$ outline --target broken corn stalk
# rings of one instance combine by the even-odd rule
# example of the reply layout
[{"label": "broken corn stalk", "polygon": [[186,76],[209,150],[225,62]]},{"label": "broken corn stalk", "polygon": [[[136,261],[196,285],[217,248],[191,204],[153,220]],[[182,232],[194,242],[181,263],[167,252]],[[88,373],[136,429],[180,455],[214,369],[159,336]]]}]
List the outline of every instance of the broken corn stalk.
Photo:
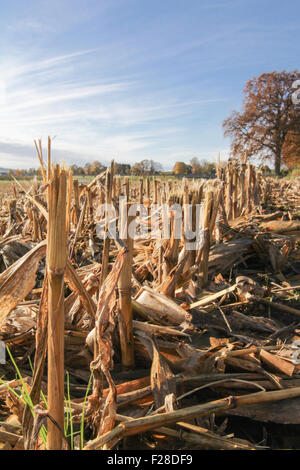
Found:
[{"label": "broken corn stalk", "polygon": [[67,258],[66,204],[67,180],[67,173],[65,168],[61,168],[58,164],[56,167],[51,169],[51,176],[48,189],[49,212],[48,221],[47,252],[48,294],[48,394],[49,414],[55,421],[57,425],[50,419],[48,421],[48,428],[47,445],[50,450],[61,450],[63,439],[62,431],[64,423],[64,274]]}]

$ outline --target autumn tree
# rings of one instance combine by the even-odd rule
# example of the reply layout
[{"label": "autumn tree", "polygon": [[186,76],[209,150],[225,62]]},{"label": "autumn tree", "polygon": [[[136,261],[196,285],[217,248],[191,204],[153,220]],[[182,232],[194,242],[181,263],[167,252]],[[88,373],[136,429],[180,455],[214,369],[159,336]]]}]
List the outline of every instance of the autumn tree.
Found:
[{"label": "autumn tree", "polygon": [[85,171],[83,167],[78,166],[77,171],[76,169],[76,174],[79,175],[84,175],[85,173]]},{"label": "autumn tree", "polygon": [[84,169],[84,173],[85,175],[89,175],[90,173],[91,164],[90,163],[86,163],[83,168]]},{"label": "autumn tree", "polygon": [[190,163],[192,170],[192,174],[200,174],[202,170],[202,167],[200,162],[198,158],[197,157],[193,157],[190,161]]},{"label": "autumn tree", "polygon": [[200,160],[196,157],[195,157],[190,160],[191,172],[192,174],[197,175],[201,175],[214,176],[216,171],[215,168],[215,164],[211,162],[209,162],[204,159]]},{"label": "autumn tree", "polygon": [[152,175],[157,173],[162,170],[162,165],[158,162],[152,161],[154,160],[145,159],[140,162],[140,163],[142,167],[144,176],[145,175]]},{"label": "autumn tree", "polygon": [[131,168],[130,164],[124,164],[115,162],[115,164],[114,168],[115,174],[124,175],[130,174],[130,170]]},{"label": "autumn tree", "polygon": [[73,163],[70,167],[71,171],[72,171],[73,175],[77,175],[78,167],[78,165],[74,164]]},{"label": "autumn tree", "polygon": [[282,150],[282,159],[283,163],[285,163],[288,168],[300,167],[300,132],[293,132],[288,132],[283,145]]},{"label": "autumn tree", "polygon": [[132,175],[136,175],[140,176],[143,175],[143,168],[141,164],[142,163],[135,163],[132,167],[131,165],[131,169],[130,171]]},{"label": "autumn tree", "polygon": [[243,108],[242,112],[233,111],[231,115],[223,122],[224,135],[231,137],[232,141],[231,148],[233,155],[239,157],[245,162],[252,157],[258,157],[263,161],[269,158],[273,159],[276,174],[279,174],[282,161],[282,154],[285,141],[289,133],[294,132],[299,133],[300,125],[300,105],[293,103],[292,98],[293,89],[292,86],[295,81],[300,78],[300,74],[298,70],[290,72],[283,71],[279,72],[264,73],[258,77],[252,79],[247,82],[244,91],[244,95]]},{"label": "autumn tree", "polygon": [[203,173],[210,177],[215,176],[216,172],[216,167],[214,163],[203,160],[202,165]]},{"label": "autumn tree", "polygon": [[89,174],[96,175],[97,175],[104,171],[106,167],[100,162],[99,161],[95,161],[90,165],[89,170]]},{"label": "autumn tree", "polygon": [[131,168],[131,174],[136,175],[153,175],[158,173],[163,170],[161,169],[163,168],[161,164],[152,160],[145,159],[140,162],[136,163]]},{"label": "autumn tree", "polygon": [[180,175],[189,174],[191,169],[191,167],[185,163],[183,162],[176,162],[174,167],[173,169],[173,173],[177,174],[175,175]]}]

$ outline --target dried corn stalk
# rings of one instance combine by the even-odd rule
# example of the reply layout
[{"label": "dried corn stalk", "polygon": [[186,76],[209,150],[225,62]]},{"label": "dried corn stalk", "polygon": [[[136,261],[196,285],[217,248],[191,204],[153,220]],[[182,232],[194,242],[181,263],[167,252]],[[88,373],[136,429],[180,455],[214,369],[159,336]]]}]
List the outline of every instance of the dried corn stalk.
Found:
[{"label": "dried corn stalk", "polygon": [[[30,397],[34,405],[39,404],[42,378],[43,377],[47,348],[48,312],[48,279],[46,274],[44,282],[37,321],[36,344],[36,350],[35,354],[32,387],[30,393]],[[31,449],[33,422],[32,412],[27,404],[24,411],[22,425],[23,423],[23,429],[24,445],[25,449]]]},{"label": "dried corn stalk", "polygon": [[89,400],[89,407],[87,414],[94,410],[95,414],[94,423],[96,423],[102,400],[103,390],[103,383],[102,376],[105,376],[109,385],[109,391],[101,415],[101,419],[98,431],[98,437],[111,430],[114,426],[116,410],[116,389],[110,374],[113,364],[113,353],[111,336],[115,326],[115,318],[113,312],[116,299],[116,294],[115,290],[127,255],[126,251],[122,250],[117,257],[112,270],[106,278],[101,288],[99,295],[99,301],[96,314],[95,330],[94,359],[90,366],[94,374],[93,393]]},{"label": "dried corn stalk", "polygon": [[39,263],[45,254],[46,250],[46,242],[43,241],[17,261],[0,275],[0,326],[11,310],[15,308],[19,302],[25,298],[32,290],[35,284],[35,276]]},{"label": "dried corn stalk", "polygon": [[166,325],[180,325],[185,329],[191,325],[190,322],[193,317],[181,307],[174,302],[174,301],[167,297],[144,285],[133,302],[133,307],[139,314],[156,323]]},{"label": "dried corn stalk", "polygon": [[[126,244],[127,248],[126,258],[121,272],[118,285],[119,289],[119,306],[120,310],[119,317],[119,325],[120,341],[122,357],[122,364],[123,368],[130,368],[134,366],[134,346],[133,337],[132,316],[131,293],[132,262],[133,252],[133,240],[128,233],[128,228],[133,219],[133,217],[129,215],[126,228],[126,234],[124,234],[123,239]],[[127,212],[127,204],[125,203],[119,208],[125,212],[124,216]]]},{"label": "dried corn stalk", "polygon": [[67,180],[67,174],[66,169],[57,166],[51,169],[51,178],[48,189],[48,203],[49,205],[47,247],[47,270],[49,286],[48,299],[48,403],[49,415],[57,422],[57,427],[52,420],[48,418],[48,426],[47,445],[50,450],[55,449],[62,450],[63,437],[60,428],[63,429],[64,423],[64,272],[67,260],[66,204]]}]

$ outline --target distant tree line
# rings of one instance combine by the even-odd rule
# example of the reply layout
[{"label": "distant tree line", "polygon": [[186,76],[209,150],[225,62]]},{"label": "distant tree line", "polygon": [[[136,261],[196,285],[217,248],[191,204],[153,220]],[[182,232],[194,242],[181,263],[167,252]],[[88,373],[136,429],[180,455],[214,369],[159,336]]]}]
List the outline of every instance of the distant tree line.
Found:
[{"label": "distant tree line", "polygon": [[173,173],[176,175],[187,175],[202,176],[213,177],[216,173],[215,164],[211,162],[204,160],[199,160],[196,156],[190,160],[190,164],[186,164],[185,162],[176,162],[173,169]]},{"label": "distant tree line", "polygon": [[[204,160],[200,160],[196,157],[191,159],[189,164],[182,162],[176,162],[172,171],[164,172],[161,163],[148,159],[132,164],[133,165],[115,162],[115,174],[124,175],[144,176],[159,175],[169,175],[173,174],[178,175],[194,175],[211,177],[215,175],[215,164]],[[99,161],[95,161],[91,163],[87,163],[83,166],[75,164],[71,165],[70,168],[75,176],[96,176],[105,170],[106,166]],[[29,178],[36,175],[41,177],[41,169],[30,168],[29,169],[15,170],[11,170],[10,173],[17,177]]]},{"label": "distant tree line", "polygon": [[[115,173],[121,175],[137,175],[141,176],[146,175],[158,175],[163,172],[163,168],[161,164],[152,160],[145,159],[140,162],[135,163],[133,165],[115,162]],[[107,167],[99,161],[95,161],[91,163],[87,163],[83,166],[75,164],[69,166],[75,176],[95,176],[99,174],[104,171]],[[41,169],[30,168],[28,169],[21,169],[11,170],[10,173],[16,176],[21,177],[31,177],[36,175],[41,176]]]}]

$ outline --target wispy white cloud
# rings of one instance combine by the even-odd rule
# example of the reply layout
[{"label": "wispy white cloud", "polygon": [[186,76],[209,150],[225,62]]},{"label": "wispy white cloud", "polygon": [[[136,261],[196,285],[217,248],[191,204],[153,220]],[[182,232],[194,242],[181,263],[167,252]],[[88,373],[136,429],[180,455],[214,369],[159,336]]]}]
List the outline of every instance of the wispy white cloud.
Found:
[{"label": "wispy white cloud", "polygon": [[124,90],[128,88],[128,84],[122,83],[113,83],[105,85],[93,85],[87,86],[84,84],[79,83],[79,84],[62,85],[48,90],[42,90],[38,91],[34,89],[23,90],[8,94],[7,100],[16,103],[9,107],[9,111],[18,111],[24,109],[29,110],[34,107],[47,105],[59,102],[66,102],[66,101],[82,99]]},{"label": "wispy white cloud", "polygon": [[77,68],[83,64],[82,59],[86,60],[84,65],[90,78],[95,59],[95,48],[40,60],[17,59],[12,63],[0,62],[0,98],[2,102],[0,109],[0,166],[7,166],[7,156],[10,155],[9,164],[24,167],[37,165],[31,139],[41,136],[45,138],[49,134],[58,136],[54,143],[58,158],[63,155],[69,163],[74,161],[78,163],[92,159],[108,160],[113,156],[120,161],[134,161],[148,152],[152,152],[168,138],[175,139],[182,134],[183,129],[182,124],[171,124],[177,119],[182,119],[194,109],[213,103],[222,102],[224,98],[205,97],[190,99],[181,99],[172,89],[167,91],[160,90],[152,91],[145,90],[143,82],[130,76],[117,80],[106,71],[94,78],[93,82],[85,80],[81,74],[76,74]]},{"label": "wispy white cloud", "polygon": [[[97,48],[90,49],[73,52],[69,54],[60,55],[44,59],[31,60],[29,59],[25,60],[18,56],[15,58],[11,58],[5,57],[5,59],[2,63],[0,59],[0,66],[1,78],[5,77],[7,79],[17,79],[28,73],[31,77],[38,72],[43,71],[55,70],[56,68],[69,63],[77,60],[81,57],[92,53],[97,51]],[[26,58],[26,52],[25,55]]]}]

